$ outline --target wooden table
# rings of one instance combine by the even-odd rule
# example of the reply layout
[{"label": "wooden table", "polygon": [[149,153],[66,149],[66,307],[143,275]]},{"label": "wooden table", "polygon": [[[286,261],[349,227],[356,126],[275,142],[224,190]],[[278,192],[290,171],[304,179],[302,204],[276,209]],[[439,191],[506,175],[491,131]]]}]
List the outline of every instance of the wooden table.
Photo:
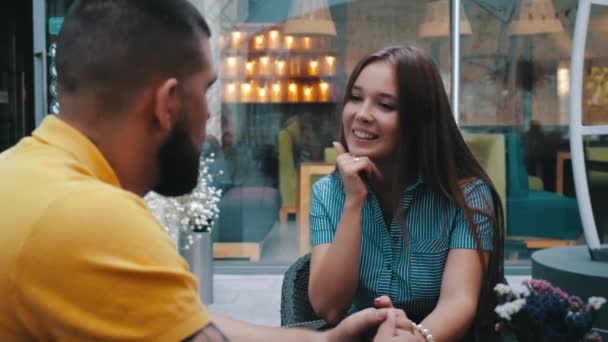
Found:
[{"label": "wooden table", "polygon": [[312,192],[311,177],[315,175],[327,175],[331,173],[335,170],[335,163],[315,162],[307,162],[301,164],[298,175],[297,194],[297,207],[298,209],[296,213],[297,239],[298,250],[301,256],[303,256],[310,251],[310,229],[309,222],[310,204]]},{"label": "wooden table", "polygon": [[[557,152],[556,169],[556,193],[563,194],[564,186],[564,167],[565,161],[571,159],[571,152]],[[586,168],[589,171],[595,171],[608,172],[608,161],[594,160],[585,160]]]},{"label": "wooden table", "polygon": [[565,161],[571,159],[571,153],[562,151],[557,153],[556,166],[556,193],[563,194],[564,186],[564,167]]}]

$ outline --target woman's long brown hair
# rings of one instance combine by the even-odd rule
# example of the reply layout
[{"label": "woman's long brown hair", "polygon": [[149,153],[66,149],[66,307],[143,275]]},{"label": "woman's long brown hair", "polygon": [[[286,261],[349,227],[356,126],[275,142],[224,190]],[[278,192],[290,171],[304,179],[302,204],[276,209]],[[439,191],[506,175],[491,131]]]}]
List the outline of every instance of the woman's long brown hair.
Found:
[{"label": "woman's long brown hair", "polygon": [[[397,82],[400,135],[396,149],[392,183],[397,191],[389,196],[397,209],[401,206],[400,199],[408,181],[403,175],[420,176],[431,189],[456,205],[461,209],[476,243],[483,274],[480,298],[476,320],[477,327],[490,327],[494,316],[495,297],[493,291],[495,284],[503,281],[503,254],[504,214],[500,198],[492,182],[466,144],[455,121],[438,69],[425,50],[406,44],[386,48],[365,57],[355,67],[348,81],[343,106],[351,96],[352,88],[361,71],[372,62],[386,61],[394,65]],[[474,179],[482,179],[491,190],[493,212],[488,212],[468,206],[463,191],[463,184]],[[475,211],[490,216],[493,224],[493,235],[492,248],[486,269],[481,239],[473,219]],[[404,241],[408,242],[402,210],[396,210],[395,213],[401,213],[401,224],[404,235]],[[340,141],[348,149],[342,127]]]}]

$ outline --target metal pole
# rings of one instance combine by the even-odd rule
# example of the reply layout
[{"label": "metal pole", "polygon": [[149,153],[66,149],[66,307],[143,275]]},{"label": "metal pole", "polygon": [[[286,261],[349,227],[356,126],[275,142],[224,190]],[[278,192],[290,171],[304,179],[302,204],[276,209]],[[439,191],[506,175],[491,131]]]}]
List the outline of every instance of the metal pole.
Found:
[{"label": "metal pole", "polygon": [[46,38],[46,0],[32,0],[33,16],[33,45],[34,57],[33,61],[34,65],[34,96],[35,118],[35,124],[37,127],[48,113],[47,104],[47,61]]},{"label": "metal pole", "polygon": [[583,79],[584,71],[584,56],[587,32],[591,6],[591,2],[587,0],[579,1],[576,17],[573,40],[571,68],[570,111],[570,145],[572,160],[573,173],[577,199],[581,218],[583,225],[586,242],[591,250],[599,250],[601,246],[597,232],[593,214],[588,186],[583,145],[582,104]]},{"label": "metal pole", "polygon": [[460,100],[461,61],[460,30],[460,13],[459,9],[461,5],[461,0],[450,0],[450,24],[451,28],[450,32],[451,36],[452,69],[451,90],[451,98],[454,118],[457,125],[459,125],[460,107],[459,98]]}]

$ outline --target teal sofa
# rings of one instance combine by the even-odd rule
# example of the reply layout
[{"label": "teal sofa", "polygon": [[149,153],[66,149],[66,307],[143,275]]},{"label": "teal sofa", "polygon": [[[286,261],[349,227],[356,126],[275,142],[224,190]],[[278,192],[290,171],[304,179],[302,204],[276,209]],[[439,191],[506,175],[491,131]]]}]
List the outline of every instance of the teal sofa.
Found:
[{"label": "teal sofa", "polygon": [[534,237],[548,239],[577,240],[582,232],[582,225],[576,199],[558,194],[541,190],[530,189],[527,171],[525,166],[522,146],[518,135],[514,133],[505,134],[507,149],[507,236],[515,236]]}]

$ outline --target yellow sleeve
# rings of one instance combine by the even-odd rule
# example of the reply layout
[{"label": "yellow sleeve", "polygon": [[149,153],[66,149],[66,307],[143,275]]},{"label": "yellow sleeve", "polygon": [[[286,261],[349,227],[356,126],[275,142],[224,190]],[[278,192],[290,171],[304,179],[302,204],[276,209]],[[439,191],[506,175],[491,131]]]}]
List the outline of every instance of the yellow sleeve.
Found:
[{"label": "yellow sleeve", "polygon": [[209,315],[199,300],[196,281],[188,271],[188,267],[163,229],[138,197],[117,189],[71,193],[50,207],[27,239],[17,261],[18,266],[17,285],[18,309],[22,319],[34,336],[41,340],[78,341],[181,341],[209,323]]}]

